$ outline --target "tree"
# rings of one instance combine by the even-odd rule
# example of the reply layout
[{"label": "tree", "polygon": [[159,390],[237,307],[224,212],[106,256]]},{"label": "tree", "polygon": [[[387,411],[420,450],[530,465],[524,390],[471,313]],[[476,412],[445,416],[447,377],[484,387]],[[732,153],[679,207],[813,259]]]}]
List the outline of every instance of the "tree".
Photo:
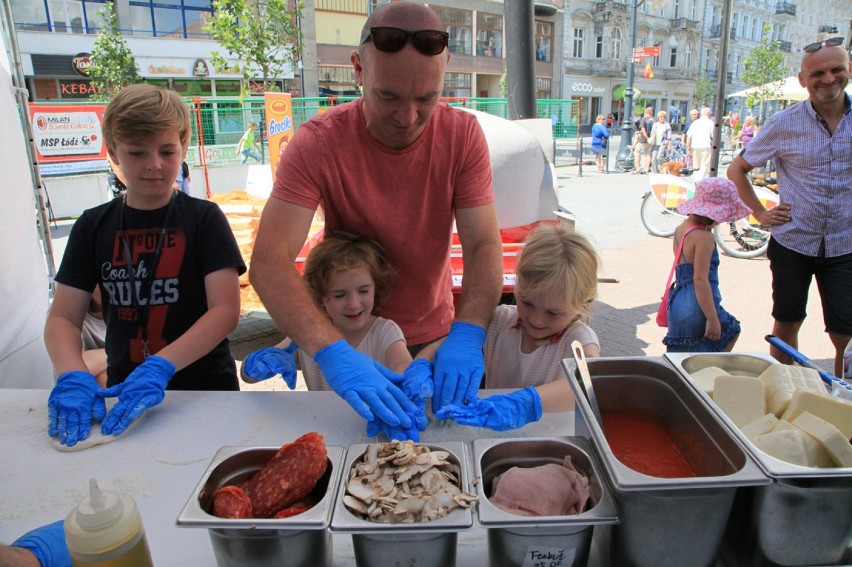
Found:
[{"label": "tree", "polygon": [[93,100],[107,100],[127,85],[139,82],[138,67],[130,49],[120,32],[115,12],[114,2],[108,2],[97,12],[104,24],[95,40],[90,59],[89,74],[96,91],[88,97]]},{"label": "tree", "polygon": [[698,107],[710,105],[714,98],[716,90],[710,79],[706,76],[701,76],[696,81],[693,98]]},{"label": "tree", "polygon": [[240,59],[241,63],[232,63],[217,51],[211,52],[211,63],[219,70],[236,72],[242,74],[241,100],[251,93],[250,82],[260,76],[264,92],[279,90],[274,82],[291,69],[296,56],[301,52],[298,23],[301,16],[301,3],[288,0],[213,0],[215,13],[206,28],[214,39],[233,57]]},{"label": "tree", "polygon": [[764,104],[766,100],[778,97],[780,93],[779,83],[784,77],[784,56],[780,49],[780,41],[772,41],[771,36],[771,25],[765,24],[763,30],[761,44],[754,48],[750,56],[746,57],[743,61],[745,69],[741,76],[741,80],[750,87],[756,89],[752,97],[759,102],[759,118],[758,123],[762,124],[764,120]]}]

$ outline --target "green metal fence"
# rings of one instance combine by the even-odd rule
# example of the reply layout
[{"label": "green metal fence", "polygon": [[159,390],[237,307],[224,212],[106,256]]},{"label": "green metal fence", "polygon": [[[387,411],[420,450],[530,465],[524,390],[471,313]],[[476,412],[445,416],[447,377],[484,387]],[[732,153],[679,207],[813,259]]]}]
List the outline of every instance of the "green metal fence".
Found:
[{"label": "green metal fence", "polygon": [[[198,151],[203,146],[205,160],[208,165],[226,165],[239,163],[239,157],[236,153],[237,143],[252,121],[259,126],[257,139],[262,148],[263,160],[268,163],[268,152],[264,143],[265,135],[263,128],[265,121],[264,100],[259,97],[247,99],[241,102],[235,97],[217,98],[200,98],[186,99],[191,108],[192,130],[187,162],[192,165],[199,165],[202,161]],[[537,101],[537,117],[551,119],[554,138],[576,138],[578,130],[578,101],[541,99]],[[317,97],[313,98],[293,98],[292,103],[294,123],[296,128],[318,114],[336,105],[355,100],[356,97]],[[508,101],[504,98],[449,98],[445,101],[454,106],[470,108],[508,119]],[[55,103],[35,103],[39,105],[49,105]]]},{"label": "green metal fence", "polygon": [[[200,160],[197,154],[199,130],[204,144],[206,161],[210,165],[224,165],[238,162],[240,157],[236,155],[236,144],[251,121],[261,126],[265,123],[263,99],[248,99],[241,103],[235,98],[212,98],[203,100],[193,99],[193,130],[188,160],[192,164],[198,164]],[[554,138],[576,138],[578,130],[578,102],[573,100],[539,99],[537,103],[537,117],[551,119]],[[336,105],[355,100],[356,97],[318,97],[314,98],[294,98],[292,106],[295,128],[320,113]],[[504,98],[455,98],[446,100],[450,105],[469,108],[508,119],[508,101]],[[259,130],[258,140],[262,143],[265,134]],[[268,154],[263,147],[264,160]]]}]

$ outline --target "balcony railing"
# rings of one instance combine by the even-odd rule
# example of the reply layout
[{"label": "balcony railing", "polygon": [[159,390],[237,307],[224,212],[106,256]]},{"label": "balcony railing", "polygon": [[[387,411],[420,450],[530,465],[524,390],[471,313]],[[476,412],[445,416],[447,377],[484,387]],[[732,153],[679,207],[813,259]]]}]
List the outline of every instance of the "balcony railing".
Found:
[{"label": "balcony railing", "polygon": [[776,15],[788,15],[794,17],[797,15],[797,6],[792,3],[784,1],[779,1],[776,6]]},{"label": "balcony railing", "polygon": [[619,2],[612,0],[603,0],[594,4],[594,13],[616,13],[627,14],[627,4],[623,2]]},{"label": "balcony railing", "polygon": [[792,45],[791,42],[787,41],[780,41],[779,46],[779,50],[786,53],[791,53],[792,49]]},{"label": "balcony railing", "polygon": [[[712,39],[721,39],[722,31],[721,24],[713,24],[710,29],[709,38]],[[731,27],[730,34],[730,39],[732,40],[736,39],[736,34],[735,30]]]},{"label": "balcony railing", "polygon": [[535,15],[544,16],[551,16],[555,14],[561,6],[561,2],[558,3],[554,0],[534,0],[534,11]]},{"label": "balcony railing", "polygon": [[683,17],[672,20],[671,29],[698,29],[700,25],[700,21],[691,20]]}]

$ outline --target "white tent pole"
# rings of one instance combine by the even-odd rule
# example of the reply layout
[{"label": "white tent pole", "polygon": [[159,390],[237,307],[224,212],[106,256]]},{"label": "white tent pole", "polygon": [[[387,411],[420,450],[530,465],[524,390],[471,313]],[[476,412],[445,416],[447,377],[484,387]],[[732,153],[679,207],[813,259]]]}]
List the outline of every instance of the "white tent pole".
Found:
[{"label": "white tent pole", "polygon": [[29,112],[28,92],[26,88],[18,43],[14,25],[14,21],[9,0],[3,0],[3,9],[0,15],[5,32],[4,37],[11,60],[15,95],[21,122],[27,142],[26,149],[31,177],[33,182],[35,202],[37,207],[38,221],[41,237],[42,245],[46,259],[51,297],[55,286],[54,278],[56,271],[55,259],[50,230],[46,195],[39,172],[34,150],[34,137]]}]

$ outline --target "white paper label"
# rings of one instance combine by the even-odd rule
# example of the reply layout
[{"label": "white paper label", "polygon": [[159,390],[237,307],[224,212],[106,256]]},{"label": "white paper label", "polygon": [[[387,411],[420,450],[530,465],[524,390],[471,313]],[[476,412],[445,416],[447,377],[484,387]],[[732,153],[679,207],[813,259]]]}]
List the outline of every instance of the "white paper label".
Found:
[{"label": "white paper label", "polygon": [[572,548],[571,549],[530,545],[527,548],[522,567],[563,567],[573,564],[576,550]]}]

